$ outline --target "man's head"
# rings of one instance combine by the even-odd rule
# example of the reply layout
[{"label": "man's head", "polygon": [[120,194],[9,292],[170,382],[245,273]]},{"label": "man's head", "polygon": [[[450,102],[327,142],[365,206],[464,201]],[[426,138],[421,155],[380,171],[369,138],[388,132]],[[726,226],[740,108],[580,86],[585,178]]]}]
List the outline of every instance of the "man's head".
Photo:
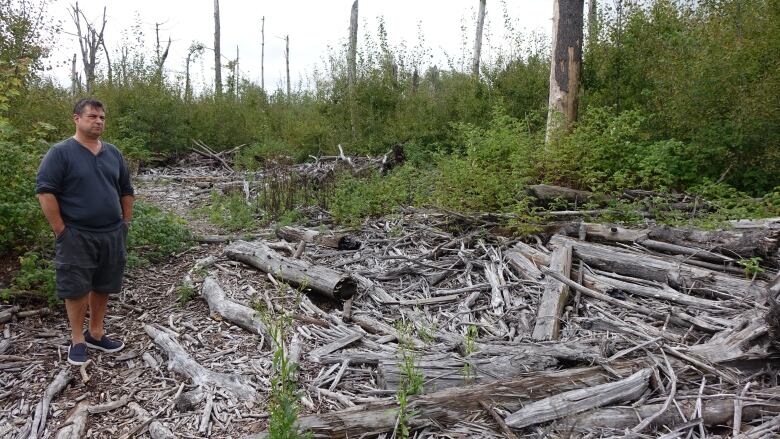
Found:
[{"label": "man's head", "polygon": [[103,104],[99,101],[94,99],[80,99],[74,107],[73,118],[76,128],[77,134],[92,139],[98,139],[103,132],[105,127],[105,113]]}]

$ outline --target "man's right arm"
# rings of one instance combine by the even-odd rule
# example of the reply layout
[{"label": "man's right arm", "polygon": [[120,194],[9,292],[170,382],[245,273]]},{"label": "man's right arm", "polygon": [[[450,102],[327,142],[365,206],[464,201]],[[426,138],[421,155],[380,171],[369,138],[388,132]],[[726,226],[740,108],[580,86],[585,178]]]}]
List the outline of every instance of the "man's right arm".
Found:
[{"label": "man's right arm", "polygon": [[52,229],[56,236],[60,236],[64,231],[65,225],[60,212],[58,201],[54,194],[48,193],[39,193],[37,196],[43,212]]}]

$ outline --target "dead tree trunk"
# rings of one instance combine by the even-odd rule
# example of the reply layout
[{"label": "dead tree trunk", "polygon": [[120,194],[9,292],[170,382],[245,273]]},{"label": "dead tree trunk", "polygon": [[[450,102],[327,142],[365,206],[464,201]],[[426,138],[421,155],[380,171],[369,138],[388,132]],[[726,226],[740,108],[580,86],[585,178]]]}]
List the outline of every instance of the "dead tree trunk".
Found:
[{"label": "dead tree trunk", "polygon": [[350,116],[352,139],[356,140],[356,120],[355,97],[356,67],[356,54],[357,42],[358,20],[358,0],[355,0],[352,5],[350,17],[349,42],[348,55],[348,82],[350,102]]},{"label": "dead tree trunk", "polygon": [[215,65],[215,92],[218,97],[222,95],[221,59],[220,42],[220,27],[219,4],[219,0],[214,0],[214,43]]},{"label": "dead tree trunk", "polygon": [[286,74],[286,95],[289,102],[291,95],[290,69],[289,71],[289,35],[285,35],[285,52]]},{"label": "dead tree trunk", "polygon": [[302,241],[307,243],[311,243],[340,250],[358,250],[361,246],[361,242],[351,235],[343,233],[321,233],[315,230],[305,229],[288,226],[284,226],[277,230],[276,235],[280,238],[290,242],[298,242]]},{"label": "dead tree trunk", "polygon": [[79,92],[80,88],[80,81],[79,76],[77,70],[77,56],[74,52],[71,65],[71,93],[75,96]]},{"label": "dead tree trunk", "polygon": [[184,93],[185,97],[185,102],[189,102],[192,97],[192,90],[190,76],[190,63],[196,58],[203,52],[204,48],[203,44],[199,43],[194,43],[190,46],[186,60],[185,67],[185,89]]},{"label": "dead tree trunk", "polygon": [[[407,421],[410,428],[416,428],[434,421],[447,424],[461,421],[466,413],[482,410],[480,401],[492,403],[514,412],[529,402],[535,401],[564,392],[590,386],[611,382],[614,378],[600,367],[569,369],[551,372],[533,372],[521,377],[460,388],[450,388],[427,395],[411,398],[407,408]],[[303,431],[311,431],[315,436],[319,434],[333,438],[359,437],[364,434],[374,435],[391,430],[395,427],[398,415],[398,405],[394,402],[381,402],[354,407],[344,410],[301,417],[296,426]],[[612,370],[619,374],[632,373],[642,368],[643,364],[636,362],[611,363]],[[255,439],[268,437],[266,433],[249,437]]]},{"label": "dead tree trunk", "polygon": [[583,19],[584,0],[554,0],[554,5],[552,51],[549,98],[546,140],[549,140],[552,133],[560,129],[567,129],[577,118],[578,96],[580,80],[582,57]]},{"label": "dead tree trunk", "polygon": [[265,93],[264,80],[264,49],[265,43],[264,44],[265,37],[264,39],[265,31],[264,33],[265,23],[265,17],[263,16],[261,20],[261,77],[261,88]]},{"label": "dead tree trunk", "polygon": [[[558,339],[560,328],[560,322],[564,307],[569,296],[569,287],[566,285],[550,277],[546,279],[544,292],[539,306],[535,325],[532,337],[536,340],[554,340]],[[554,271],[564,277],[568,278],[570,274],[572,262],[572,249],[571,245],[563,245],[555,248],[552,255],[550,265],[550,270]]]},{"label": "dead tree trunk", "polygon": [[161,48],[159,36],[159,27],[161,23],[155,23],[156,43],[156,75],[158,80],[162,80],[162,75],[163,67],[169,53],[171,42],[170,35],[166,48],[161,52]]},{"label": "dead tree trunk", "polygon": [[480,62],[482,43],[482,39],[485,15],[486,0],[480,0],[476,26],[476,31],[474,47],[472,67],[472,73],[475,78],[479,79],[479,72]]},{"label": "dead tree trunk", "polygon": [[261,242],[250,243],[243,241],[236,241],[225,249],[225,254],[230,258],[247,264],[278,277],[285,281],[297,286],[305,288],[334,299],[341,300],[349,299],[355,293],[357,288],[356,283],[352,278],[329,268],[312,264],[302,260],[294,260],[280,255]]},{"label": "dead tree trunk", "polygon": [[238,326],[254,334],[261,335],[270,346],[270,336],[266,327],[259,319],[258,312],[251,308],[232,301],[228,299],[224,291],[215,278],[210,276],[205,279],[202,288],[202,295],[207,302],[213,318],[223,319]]},{"label": "dead tree trunk", "polygon": [[[77,1],[72,7],[71,16],[77,28],[77,35],[80,47],[84,69],[87,93],[89,93],[94,89],[95,76],[95,72],[97,61],[97,53],[103,45],[103,37],[106,24],[106,8],[104,7],[101,27],[99,31],[89,22],[83,12],[79,8]],[[81,19],[83,18],[86,28],[82,29]]]}]

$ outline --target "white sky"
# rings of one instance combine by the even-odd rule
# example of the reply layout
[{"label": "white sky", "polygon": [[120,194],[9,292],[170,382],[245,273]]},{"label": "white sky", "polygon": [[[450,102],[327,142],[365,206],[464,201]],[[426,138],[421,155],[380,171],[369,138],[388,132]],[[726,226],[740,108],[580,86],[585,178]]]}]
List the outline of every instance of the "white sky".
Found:
[{"label": "white sky", "polygon": [[[346,41],[352,0],[296,0],[274,1],[220,0],[223,68],[228,59],[233,59],[239,46],[240,77],[260,83],[260,18],[265,16],[265,85],[268,90],[284,87],[284,34],[290,35],[291,76],[294,88],[305,87],[306,77],[318,66],[321,71],[329,47],[337,48]],[[103,7],[107,6],[106,42],[114,62],[121,44],[123,31],[129,31],[139,16],[146,41],[146,53],[153,56],[155,23],[161,23],[160,39],[167,42],[168,36],[173,40],[166,65],[169,75],[183,74],[187,49],[194,40],[213,48],[213,0],[94,0],[80,2],[80,7],[95,24],[99,23]],[[359,45],[363,43],[366,32],[376,35],[379,16],[384,18],[391,46],[404,41],[409,49],[418,44],[418,23],[422,29],[425,44],[433,56],[431,63],[447,68],[445,53],[451,58],[460,59],[462,55],[465,27],[467,57],[472,52],[477,0],[360,0]],[[73,2],[69,0],[55,0],[50,3],[49,14],[62,21],[63,32],[58,37],[51,61],[55,66],[52,73],[64,86],[69,84],[70,58],[79,52],[77,40],[66,33],[75,33],[75,27],[67,11]],[[506,8],[516,30],[526,34],[549,35],[552,15],[552,0],[506,0]],[[506,32],[503,15],[504,6],[499,0],[487,0],[486,38],[483,42],[483,59],[495,56],[498,52],[517,45]],[[213,52],[207,51],[190,68],[195,87],[213,86]],[[77,67],[81,70],[80,53]],[[228,74],[223,69],[223,82]]]}]

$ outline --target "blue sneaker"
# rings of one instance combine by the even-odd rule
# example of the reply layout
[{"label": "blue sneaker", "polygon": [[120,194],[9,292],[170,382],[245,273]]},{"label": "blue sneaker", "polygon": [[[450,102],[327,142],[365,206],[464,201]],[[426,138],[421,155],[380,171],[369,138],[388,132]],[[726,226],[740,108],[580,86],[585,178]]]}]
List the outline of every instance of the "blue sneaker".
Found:
[{"label": "blue sneaker", "polygon": [[100,340],[95,339],[90,335],[89,331],[85,331],[84,334],[86,345],[87,347],[110,353],[117,352],[123,349],[125,345],[122,341],[114,340],[111,339],[104,334]]},{"label": "blue sneaker", "polygon": [[87,360],[87,345],[84,343],[79,343],[77,344],[71,344],[68,349],[68,353],[67,360],[70,364],[78,366],[83,365]]}]

